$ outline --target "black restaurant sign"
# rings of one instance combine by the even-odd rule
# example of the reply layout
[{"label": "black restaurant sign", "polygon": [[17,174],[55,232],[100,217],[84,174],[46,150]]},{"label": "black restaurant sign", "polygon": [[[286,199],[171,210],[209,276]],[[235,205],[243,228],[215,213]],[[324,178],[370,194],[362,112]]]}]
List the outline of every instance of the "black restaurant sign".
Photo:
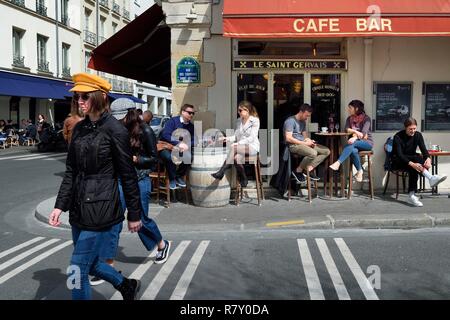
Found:
[{"label": "black restaurant sign", "polygon": [[274,60],[262,60],[243,59],[239,60],[234,60],[233,65],[233,70],[247,70],[270,69],[280,69],[301,70],[322,69],[343,70],[347,70],[347,60],[282,60],[278,59]]},{"label": "black restaurant sign", "polygon": [[433,130],[437,131],[446,130],[450,130],[450,83],[424,83],[425,105],[425,130]]},{"label": "black restaurant sign", "polygon": [[412,83],[376,83],[374,86],[374,93],[376,96],[376,130],[400,130],[404,128],[403,124],[405,119],[411,116],[412,96]]}]

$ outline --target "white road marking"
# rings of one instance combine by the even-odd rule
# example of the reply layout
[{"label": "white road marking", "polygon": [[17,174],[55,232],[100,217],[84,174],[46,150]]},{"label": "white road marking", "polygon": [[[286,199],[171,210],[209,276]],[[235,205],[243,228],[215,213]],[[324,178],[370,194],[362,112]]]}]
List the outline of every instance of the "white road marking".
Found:
[{"label": "white road marking", "polygon": [[175,250],[169,257],[168,259],[163,265],[161,269],[147,288],[142,295],[141,300],[154,300],[156,297],[159,291],[165,282],[177,263],[191,241],[182,241]]},{"label": "white road marking", "polygon": [[211,241],[202,241],[195,252],[188,265],[177,284],[177,285],[170,298],[170,300],[183,300],[188,288],[190,283],[201,260],[210,242]]},{"label": "white road marking", "polygon": [[318,275],[306,241],[305,239],[297,239],[298,244],[302,263],[310,296],[311,300],[323,300],[325,299]]},{"label": "white road marking", "polygon": [[45,238],[43,237],[37,237],[33,239],[32,239],[14,247],[9,249],[2,252],[0,252],[0,258],[2,258],[12,253],[30,245],[43,239]]},{"label": "white road marking", "polygon": [[[13,159],[17,160],[25,158],[30,158],[25,160],[31,160],[35,157],[39,157],[44,155],[42,154],[27,154],[29,155],[12,156],[0,157],[0,160],[6,160]],[[54,154],[48,154],[44,156],[54,156],[67,155],[64,153],[56,153]]]},{"label": "white road marking", "polygon": [[364,273],[356,260],[350,251],[348,247],[342,238],[336,238],[334,239],[340,250],[344,258],[363,292],[367,300],[380,300],[372,287],[372,286],[366,277]]},{"label": "white road marking", "polygon": [[351,300],[351,299],[341,277],[334,261],[332,257],[324,239],[320,238],[315,239],[325,264],[330,275],[332,281],[337,293],[339,299],[342,300]]},{"label": "white road marking", "polygon": [[15,159],[17,161],[24,161],[33,160],[49,158],[55,157],[60,155],[52,154],[50,155],[43,155],[35,156],[27,158]]}]

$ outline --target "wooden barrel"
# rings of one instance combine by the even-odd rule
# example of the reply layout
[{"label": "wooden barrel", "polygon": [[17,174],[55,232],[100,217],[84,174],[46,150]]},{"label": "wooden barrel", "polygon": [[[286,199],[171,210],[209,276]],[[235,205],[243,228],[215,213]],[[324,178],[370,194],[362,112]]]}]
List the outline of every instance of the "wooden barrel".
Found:
[{"label": "wooden barrel", "polygon": [[231,170],[228,171],[222,180],[217,180],[212,177],[211,174],[218,171],[226,159],[227,154],[225,148],[218,147],[216,148],[194,148],[193,158],[189,178],[189,182],[191,189],[192,198],[195,205],[203,207],[218,207],[228,205],[230,198],[230,184]]}]

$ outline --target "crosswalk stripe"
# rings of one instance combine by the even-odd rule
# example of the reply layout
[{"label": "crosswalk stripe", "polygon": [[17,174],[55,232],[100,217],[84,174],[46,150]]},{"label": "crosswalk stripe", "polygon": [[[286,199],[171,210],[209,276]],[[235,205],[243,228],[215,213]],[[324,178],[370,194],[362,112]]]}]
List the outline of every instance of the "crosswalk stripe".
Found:
[{"label": "crosswalk stripe", "polygon": [[[43,156],[42,154],[26,154],[28,155],[12,156],[0,157],[0,160],[3,160],[16,159],[18,160],[23,158],[27,158],[33,159],[31,158]],[[57,153],[53,154],[49,154],[44,156],[51,156],[62,155],[64,154],[65,156],[65,153]],[[28,160],[30,159],[26,159]]]},{"label": "crosswalk stripe", "polygon": [[367,300],[380,300],[365,275],[358,263],[350,251],[344,240],[341,238],[336,238],[334,239],[340,250],[343,256],[359,285],[365,296]]},{"label": "crosswalk stripe", "polygon": [[65,159],[68,157],[65,155],[61,155],[63,156],[57,156],[49,158],[42,159],[45,161],[60,160]]},{"label": "crosswalk stripe", "polygon": [[187,292],[188,287],[203,256],[210,242],[211,241],[202,241],[199,245],[190,261],[188,265],[177,284],[177,285],[170,298],[170,300],[182,300]]},{"label": "crosswalk stripe", "polygon": [[313,260],[306,241],[305,239],[297,239],[299,249],[302,263],[311,300],[323,300],[325,299],[319,279],[317,272],[315,268]]},{"label": "crosswalk stripe", "polygon": [[161,288],[184,252],[191,241],[182,241],[175,250],[169,257],[167,261],[166,261],[161,269],[147,288],[144,292],[141,298],[143,300],[154,300],[158,293]]},{"label": "crosswalk stripe", "polygon": [[0,284],[1,284],[33,265],[53,254],[62,249],[72,244],[72,240],[69,240],[55,247],[23,264],[4,275],[4,276],[0,277]]},{"label": "crosswalk stripe", "polygon": [[0,258],[2,258],[12,253],[28,246],[45,238],[43,237],[37,237],[33,239],[32,239],[14,247],[9,249],[2,252],[0,252]]},{"label": "crosswalk stripe", "polygon": [[28,250],[17,256],[0,265],[0,271],[1,271],[19,261],[40,250],[54,243],[59,241],[59,239],[51,239],[33,248]]},{"label": "crosswalk stripe", "polygon": [[332,281],[337,293],[339,300],[351,300],[341,277],[334,261],[326,244],[325,240],[321,238],[314,239],[317,244]]},{"label": "crosswalk stripe", "polygon": [[34,160],[47,158],[51,158],[56,156],[58,155],[52,154],[50,155],[43,155],[35,156],[27,158],[15,159],[17,161],[23,161]]},{"label": "crosswalk stripe", "polygon": [[[156,249],[150,253],[144,263],[139,265],[135,270],[129,277],[129,278],[136,279],[141,279],[142,277],[154,263],[154,259],[153,259],[156,255],[157,250]],[[122,296],[121,296],[120,292],[115,292],[113,296],[109,299],[112,300],[122,300]]]}]

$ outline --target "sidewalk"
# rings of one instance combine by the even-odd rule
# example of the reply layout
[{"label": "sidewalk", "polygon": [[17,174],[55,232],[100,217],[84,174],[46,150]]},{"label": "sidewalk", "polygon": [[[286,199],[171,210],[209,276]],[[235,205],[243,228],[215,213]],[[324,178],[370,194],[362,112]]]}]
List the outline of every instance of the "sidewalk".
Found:
[{"label": "sidewalk", "polygon": [[[266,230],[276,228],[305,229],[330,229],[353,228],[373,229],[382,228],[401,228],[405,229],[416,228],[450,227],[450,200],[447,196],[449,190],[440,190],[441,196],[423,195],[423,207],[413,207],[406,203],[407,195],[401,193],[399,200],[395,200],[395,196],[389,193],[384,196],[376,194],[373,201],[365,194],[355,193],[351,200],[336,198],[330,199],[321,197],[314,199],[310,205],[305,198],[295,197],[289,202],[285,199],[267,196],[261,207],[257,205],[256,199],[244,198],[239,207],[232,204],[217,208],[203,208],[185,204],[181,202],[172,203],[169,209],[152,203],[150,207],[150,216],[156,220],[161,230],[167,232],[219,231],[232,230]],[[48,216],[54,205],[56,196],[42,202],[37,206],[35,215],[38,220],[47,223]],[[63,228],[70,228],[68,221],[68,213],[61,214]]]}]

